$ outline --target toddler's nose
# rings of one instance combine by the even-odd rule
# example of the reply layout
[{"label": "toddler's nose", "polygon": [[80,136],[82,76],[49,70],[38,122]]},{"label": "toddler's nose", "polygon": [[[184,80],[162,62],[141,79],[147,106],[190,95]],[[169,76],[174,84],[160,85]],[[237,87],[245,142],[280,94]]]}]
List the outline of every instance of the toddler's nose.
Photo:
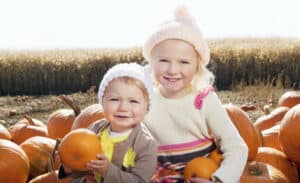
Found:
[{"label": "toddler's nose", "polygon": [[125,101],[121,101],[123,102],[120,102],[119,109],[121,111],[127,111],[129,107],[129,103]]}]

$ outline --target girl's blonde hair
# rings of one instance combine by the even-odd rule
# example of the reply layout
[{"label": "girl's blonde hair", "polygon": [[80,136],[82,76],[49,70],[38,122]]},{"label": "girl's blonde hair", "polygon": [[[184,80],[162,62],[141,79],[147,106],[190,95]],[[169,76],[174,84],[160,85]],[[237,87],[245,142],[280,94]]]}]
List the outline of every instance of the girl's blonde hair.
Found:
[{"label": "girl's blonde hair", "polygon": [[198,62],[198,66],[197,71],[193,79],[191,84],[194,91],[198,91],[210,85],[213,85],[214,81],[214,76],[212,72],[207,69],[208,68],[204,66],[200,63],[202,62]]}]

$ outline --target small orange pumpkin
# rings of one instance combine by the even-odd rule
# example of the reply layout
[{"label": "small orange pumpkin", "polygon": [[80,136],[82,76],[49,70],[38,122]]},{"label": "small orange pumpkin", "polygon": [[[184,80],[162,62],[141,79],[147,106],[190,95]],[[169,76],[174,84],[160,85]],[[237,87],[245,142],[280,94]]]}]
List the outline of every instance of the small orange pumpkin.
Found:
[{"label": "small orange pumpkin", "polygon": [[81,112],[75,119],[71,129],[72,130],[80,128],[86,128],[91,124],[96,121],[101,119],[104,118],[103,109],[101,105],[99,104],[93,104],[83,109]]},{"label": "small orange pumpkin", "polygon": [[14,125],[10,126],[8,129],[12,137],[12,141],[18,144],[20,144],[26,140],[27,139],[34,136],[41,136],[46,137],[48,136],[48,132],[46,126],[26,116],[23,117],[25,118],[19,121]]},{"label": "small orange pumpkin", "polygon": [[254,160],[258,150],[258,147],[261,146],[262,142],[260,134],[256,128],[254,126],[247,113],[238,107],[232,104],[228,104],[224,106],[231,120],[239,132],[239,133],[247,145],[249,150],[248,151],[248,160]]},{"label": "small orange pumpkin", "polygon": [[300,104],[298,104],[290,109],[286,114],[282,120],[280,125],[279,140],[282,146],[283,150],[283,152],[287,155],[288,159],[292,160],[299,168],[300,166],[300,145],[299,141],[300,137]]},{"label": "small orange pumpkin", "polygon": [[44,122],[40,120],[35,118],[31,118],[30,116],[26,115],[23,116],[24,118],[20,120],[15,124],[27,124],[35,126],[45,127],[46,126]]},{"label": "small orange pumpkin", "polygon": [[62,163],[68,167],[73,170],[82,171],[86,171],[87,162],[90,160],[96,159],[96,155],[100,153],[102,153],[101,145],[100,144],[99,137],[93,132],[87,129],[81,128],[69,132],[67,135],[65,135],[58,147],[58,151],[60,155]]},{"label": "small orange pumpkin", "polygon": [[267,147],[271,147],[276,149],[280,151],[283,151],[282,146],[279,140],[280,123],[271,128],[264,130],[261,132],[262,136],[262,140],[263,142],[262,146]]},{"label": "small orange pumpkin", "polygon": [[280,106],[282,107],[278,107],[275,109],[270,113],[266,115],[260,117],[255,121],[254,126],[258,129],[262,131],[263,130],[270,128],[281,121],[284,116],[289,109],[288,107]]},{"label": "small orange pumpkin", "polygon": [[216,162],[219,167],[223,159],[222,153],[217,149],[214,150],[210,153],[208,157]]},{"label": "small orange pumpkin", "polygon": [[47,126],[49,137],[55,139],[59,138],[63,138],[67,133],[71,131],[71,128],[75,119],[76,116],[80,114],[80,110],[76,105],[75,106],[71,100],[64,96],[60,96],[60,98],[72,109],[59,109],[50,114],[49,118],[48,116]]},{"label": "small orange pumpkin", "polygon": [[30,167],[29,160],[26,154],[18,145],[13,142],[4,139],[0,139],[0,157],[1,161],[0,166],[0,182],[3,183],[26,183],[29,176],[29,171]]},{"label": "small orange pumpkin", "polygon": [[69,177],[62,179],[58,179],[58,171],[50,171],[52,172],[45,173],[36,177],[28,182],[31,183],[71,183],[73,178]]},{"label": "small orange pumpkin", "polygon": [[54,139],[61,138],[62,138],[70,131],[73,124],[75,118],[75,114],[73,110],[69,109],[59,109],[50,114],[50,115],[48,118],[47,126],[49,137]]},{"label": "small orange pumpkin", "polygon": [[285,106],[290,108],[298,104],[300,104],[300,92],[298,91],[289,91],[285,92],[279,99],[278,102],[278,106]]},{"label": "small orange pumpkin", "polygon": [[207,157],[198,157],[193,159],[189,162],[187,164],[184,171],[184,179],[187,181],[191,179],[193,177],[197,177],[206,179],[210,179],[213,173],[217,170],[218,166],[217,162],[214,161],[214,160]]},{"label": "small orange pumpkin", "polygon": [[[27,140],[20,144],[20,146],[25,152],[28,156],[30,163],[30,175],[32,178],[47,172],[47,169],[48,161],[55,146],[56,141],[50,138],[46,137],[35,136],[35,137],[28,138]],[[56,168],[58,168],[58,162],[56,162]]]},{"label": "small orange pumpkin", "polygon": [[0,139],[4,139],[9,140],[11,139],[11,135],[7,128],[1,124],[0,125]]},{"label": "small orange pumpkin", "polygon": [[258,151],[258,153],[256,157],[256,161],[261,162],[267,163],[271,165],[279,170],[283,173],[284,173],[287,178],[289,179],[290,183],[299,183],[297,169],[293,163],[289,161],[284,153],[275,149],[268,147],[260,147]]},{"label": "small orange pumpkin", "polygon": [[240,179],[240,183],[289,183],[289,181],[287,178],[281,171],[270,165],[262,162],[248,162],[246,165],[246,166]]}]

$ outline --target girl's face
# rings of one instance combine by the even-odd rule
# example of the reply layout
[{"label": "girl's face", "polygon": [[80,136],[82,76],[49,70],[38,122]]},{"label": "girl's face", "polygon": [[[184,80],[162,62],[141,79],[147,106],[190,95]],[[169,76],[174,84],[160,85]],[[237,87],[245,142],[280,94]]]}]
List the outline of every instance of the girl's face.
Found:
[{"label": "girl's face", "polygon": [[154,76],[159,85],[160,91],[164,96],[170,98],[174,98],[182,96],[186,94],[189,90],[191,86],[191,82],[193,78],[197,71],[198,64],[198,56],[193,46],[182,40],[171,39],[163,41],[154,47],[151,53],[151,62],[154,73]]},{"label": "girl's face", "polygon": [[129,85],[117,79],[115,79],[110,82],[106,88],[104,93],[102,102],[104,114],[104,116],[111,124],[111,129],[116,132],[124,132],[132,128],[143,120],[147,110],[148,101],[145,98],[141,89],[134,85]]}]

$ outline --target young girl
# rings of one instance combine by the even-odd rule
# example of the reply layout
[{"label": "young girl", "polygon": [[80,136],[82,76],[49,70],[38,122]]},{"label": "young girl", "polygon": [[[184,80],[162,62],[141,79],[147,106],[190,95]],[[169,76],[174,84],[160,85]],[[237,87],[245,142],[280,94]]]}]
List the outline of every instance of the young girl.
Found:
[{"label": "young girl", "polygon": [[184,168],[187,162],[196,157],[202,156],[206,156],[216,148],[216,144],[220,145],[220,149],[223,153],[223,159],[221,165],[212,176],[210,180],[198,178],[193,178],[188,182],[198,183],[213,182],[234,183],[238,182],[246,163],[248,151],[247,146],[232,123],[216,93],[211,85],[213,82],[213,76],[206,67],[209,62],[210,56],[209,48],[203,37],[199,28],[193,19],[189,14],[185,6],[179,6],[175,12],[175,18],[166,22],[160,26],[158,30],[151,35],[144,44],[143,52],[144,56],[148,61],[153,74],[156,86],[154,91],[153,106],[151,110],[146,116],[145,123],[154,137],[158,144],[158,166],[155,174],[152,179],[152,182],[159,183],[184,182],[183,176]]},{"label": "young girl", "polygon": [[[152,104],[152,87],[150,79],[145,73],[143,67],[137,64],[132,63],[130,64],[119,64],[111,68],[105,75],[100,85],[98,92],[99,101],[102,105],[105,119],[91,125],[89,128],[99,135],[100,141],[104,154],[99,154],[95,160],[91,160],[87,165],[88,170],[93,173],[83,178],[76,179],[72,182],[123,183],[134,183],[149,182],[157,164],[157,147],[155,142],[146,127],[141,123],[144,119],[144,117]],[[60,177],[64,177],[66,173],[63,168],[60,168]]]}]

